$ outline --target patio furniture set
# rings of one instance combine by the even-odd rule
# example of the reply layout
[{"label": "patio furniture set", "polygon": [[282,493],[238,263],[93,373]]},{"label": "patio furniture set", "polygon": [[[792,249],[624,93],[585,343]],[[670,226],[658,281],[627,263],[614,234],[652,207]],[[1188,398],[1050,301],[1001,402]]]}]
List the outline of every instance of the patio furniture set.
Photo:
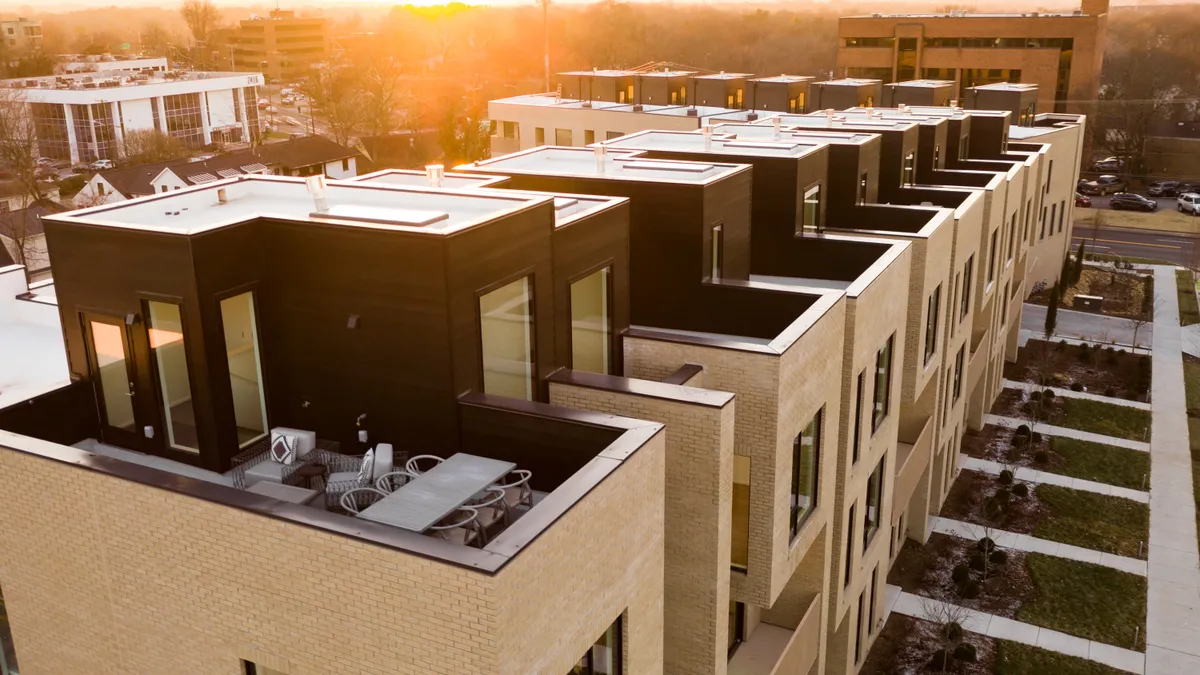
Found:
[{"label": "patio furniture set", "polygon": [[531,471],[516,468],[514,463],[458,452],[447,459],[429,454],[408,458],[406,453],[396,453],[390,444],[380,443],[359,457],[338,453],[338,444],[317,440],[314,432],[280,427],[271,430],[270,437],[235,458],[234,485],[242,489],[291,503],[336,511],[464,545],[485,546],[492,531],[509,525],[521,509],[532,508]]}]

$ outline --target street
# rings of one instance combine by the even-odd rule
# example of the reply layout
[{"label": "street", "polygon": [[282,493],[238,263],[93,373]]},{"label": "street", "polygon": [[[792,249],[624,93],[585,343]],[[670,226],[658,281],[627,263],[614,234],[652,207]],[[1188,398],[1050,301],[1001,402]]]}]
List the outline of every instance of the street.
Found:
[{"label": "street", "polygon": [[[1148,194],[1143,190],[1134,190],[1137,194],[1157,201],[1159,211],[1166,210],[1176,210],[1177,206],[1177,201],[1175,197],[1155,197]],[[1111,199],[1111,195],[1102,196],[1098,195],[1090,195],[1089,198],[1093,204],[1091,208],[1106,209],[1110,208],[1109,204]]]},{"label": "street", "polygon": [[[1154,259],[1178,265],[1185,265],[1189,258],[1195,257],[1193,247],[1200,243],[1200,235],[1184,234],[1162,231],[1127,229],[1104,226],[1097,237],[1091,225],[1085,223],[1075,223],[1073,230],[1073,249],[1077,248],[1080,241],[1087,241],[1087,251],[1095,253]],[[1200,231],[1200,221],[1196,224]]]}]

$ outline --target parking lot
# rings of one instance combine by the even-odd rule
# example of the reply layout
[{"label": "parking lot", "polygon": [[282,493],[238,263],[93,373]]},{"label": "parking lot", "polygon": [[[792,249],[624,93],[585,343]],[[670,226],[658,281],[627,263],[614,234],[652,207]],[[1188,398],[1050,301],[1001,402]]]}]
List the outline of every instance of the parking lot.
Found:
[{"label": "parking lot", "polygon": [[[1145,191],[1137,191],[1137,193],[1155,200],[1158,204],[1158,210],[1176,210],[1176,199],[1173,197],[1169,198],[1163,197],[1152,197],[1146,194]],[[1092,203],[1092,208],[1104,209],[1108,209],[1111,196],[1104,196],[1092,195],[1088,197]]]}]

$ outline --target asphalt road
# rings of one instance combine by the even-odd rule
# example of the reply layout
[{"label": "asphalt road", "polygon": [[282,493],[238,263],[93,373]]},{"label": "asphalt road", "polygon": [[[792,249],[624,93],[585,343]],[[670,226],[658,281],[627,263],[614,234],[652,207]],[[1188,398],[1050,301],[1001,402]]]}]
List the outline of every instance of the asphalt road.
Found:
[{"label": "asphalt road", "polygon": [[[1143,191],[1134,191],[1138,194],[1155,200],[1158,204],[1158,210],[1175,210],[1177,206],[1176,198],[1158,197],[1153,197],[1147,194]],[[1089,198],[1092,203],[1092,208],[1097,208],[1108,209],[1111,195],[1102,196],[1096,195],[1090,195]]]},{"label": "asphalt road", "polygon": [[[1073,230],[1073,249],[1078,247],[1080,241],[1086,241],[1088,250],[1095,253],[1105,253],[1129,257],[1150,258],[1178,265],[1185,265],[1189,259],[1200,259],[1200,235],[1192,235],[1161,231],[1126,229],[1104,226],[1097,235],[1088,223],[1075,223]],[[1200,232],[1200,221],[1196,225]]]}]

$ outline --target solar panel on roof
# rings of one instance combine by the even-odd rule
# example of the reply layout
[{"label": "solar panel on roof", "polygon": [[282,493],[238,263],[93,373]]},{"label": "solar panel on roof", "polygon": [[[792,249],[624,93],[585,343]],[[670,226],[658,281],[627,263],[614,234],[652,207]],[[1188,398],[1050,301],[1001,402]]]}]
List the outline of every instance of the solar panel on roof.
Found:
[{"label": "solar panel on roof", "polygon": [[266,165],[259,163],[251,163],[253,164],[244,165],[240,167],[242,171],[249,173],[264,171],[268,169]]},{"label": "solar panel on roof", "polygon": [[218,177],[210,173],[203,173],[192,176],[189,178],[193,183],[198,184],[210,182],[218,180]]},{"label": "solar panel on roof", "polygon": [[235,177],[241,175],[240,171],[236,169],[222,169],[217,172],[220,176],[226,178],[230,178]]}]

